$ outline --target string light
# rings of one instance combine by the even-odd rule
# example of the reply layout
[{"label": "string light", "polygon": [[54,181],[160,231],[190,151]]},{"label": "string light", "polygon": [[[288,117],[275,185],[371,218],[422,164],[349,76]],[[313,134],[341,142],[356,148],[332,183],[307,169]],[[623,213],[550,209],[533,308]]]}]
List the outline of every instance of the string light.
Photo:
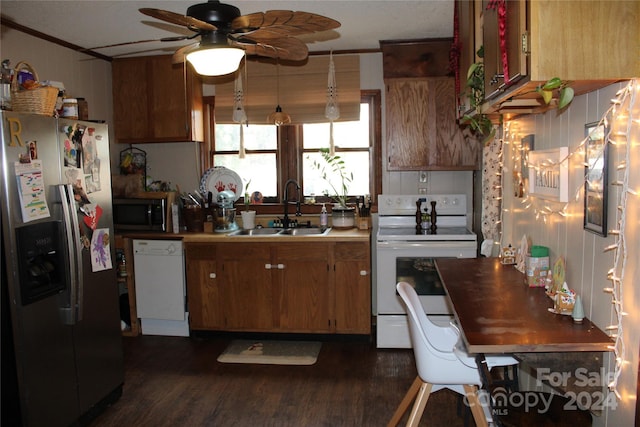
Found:
[{"label": "string light", "polygon": [[[605,329],[614,341],[608,348],[613,352],[615,362],[612,378],[608,385],[609,390],[619,399],[623,398],[618,389],[618,383],[623,367],[628,366],[623,330],[626,321],[624,319],[628,314],[624,309],[622,286],[625,282],[627,256],[626,219],[628,196],[638,197],[640,191],[629,187],[630,164],[632,144],[636,147],[639,141],[631,141],[632,130],[637,133],[640,122],[638,115],[637,97],[640,90],[640,80],[633,80],[617,92],[616,98],[612,99],[610,108],[604,113],[597,125],[603,125],[609,132],[604,138],[605,143],[599,152],[592,153],[595,157],[594,162],[602,161],[607,143],[625,151],[618,154],[623,158],[618,164],[614,172],[619,175],[609,184],[619,188],[616,215],[616,228],[609,230],[610,235],[614,238],[614,243],[605,247],[603,252],[613,252],[613,265],[607,273],[607,280],[612,284],[602,289],[604,293],[610,294],[614,320]],[[568,216],[569,204],[564,204],[561,209],[559,203],[526,194],[526,190],[520,202],[524,211],[532,211],[536,220],[541,220],[546,224],[554,214],[564,218]],[[575,186],[574,199],[577,203],[581,199],[584,186],[588,181],[588,168],[594,166],[583,160],[589,139],[587,135],[578,146],[563,159],[558,160],[548,159],[541,164],[527,166],[535,170],[541,167],[553,167],[568,162],[576,157],[573,163],[577,167],[585,167],[584,179]],[[512,164],[518,164],[526,154],[522,148],[515,148],[512,152]],[[509,127],[509,122],[505,122],[505,127]],[[504,208],[503,213],[509,211]],[[609,127],[612,120],[613,126]]]}]

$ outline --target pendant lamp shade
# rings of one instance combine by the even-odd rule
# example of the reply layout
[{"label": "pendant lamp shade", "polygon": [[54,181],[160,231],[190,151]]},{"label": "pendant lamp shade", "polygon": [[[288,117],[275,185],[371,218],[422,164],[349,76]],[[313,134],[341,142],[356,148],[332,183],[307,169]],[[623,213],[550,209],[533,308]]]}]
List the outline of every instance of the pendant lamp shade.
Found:
[{"label": "pendant lamp shade", "polygon": [[290,115],[282,111],[281,105],[278,105],[275,112],[271,113],[268,118],[269,122],[274,124],[277,126],[283,125],[291,123],[291,119]]},{"label": "pendant lamp shade", "polygon": [[277,70],[277,76],[276,80],[277,90],[277,106],[275,112],[269,114],[268,119],[267,119],[269,123],[272,123],[278,126],[292,123],[291,122],[291,118],[289,114],[283,112],[279,102],[280,92],[279,85],[279,64],[280,63],[276,62]]}]

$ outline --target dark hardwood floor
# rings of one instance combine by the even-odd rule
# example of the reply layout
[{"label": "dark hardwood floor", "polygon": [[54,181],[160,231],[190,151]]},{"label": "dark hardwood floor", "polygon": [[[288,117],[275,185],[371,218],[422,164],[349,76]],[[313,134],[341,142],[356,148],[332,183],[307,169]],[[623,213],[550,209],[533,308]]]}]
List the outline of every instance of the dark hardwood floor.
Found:
[{"label": "dark hardwood floor", "polygon": [[[218,363],[216,359],[230,341],[231,337],[172,337],[141,336],[124,338],[125,366],[125,382],[122,398],[92,422],[91,427],[116,426],[371,426],[385,426],[416,376],[412,350],[376,349],[374,343],[359,341],[324,341],[316,364],[309,366],[292,366],[229,364]],[[441,390],[430,397],[421,424],[437,427],[464,426],[464,416],[458,412],[458,396],[451,391]]]}]

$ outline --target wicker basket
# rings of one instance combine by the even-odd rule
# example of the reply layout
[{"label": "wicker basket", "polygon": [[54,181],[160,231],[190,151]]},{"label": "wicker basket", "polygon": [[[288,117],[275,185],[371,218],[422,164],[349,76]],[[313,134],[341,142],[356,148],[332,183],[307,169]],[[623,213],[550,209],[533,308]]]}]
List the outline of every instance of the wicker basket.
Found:
[{"label": "wicker basket", "polygon": [[13,111],[18,112],[24,112],[50,116],[54,115],[55,107],[59,91],[57,87],[44,86],[33,89],[20,89],[17,80],[18,72],[22,69],[28,69],[33,75],[35,80],[39,81],[37,73],[33,67],[26,62],[22,61],[15,65],[15,75],[11,87],[11,106]]}]

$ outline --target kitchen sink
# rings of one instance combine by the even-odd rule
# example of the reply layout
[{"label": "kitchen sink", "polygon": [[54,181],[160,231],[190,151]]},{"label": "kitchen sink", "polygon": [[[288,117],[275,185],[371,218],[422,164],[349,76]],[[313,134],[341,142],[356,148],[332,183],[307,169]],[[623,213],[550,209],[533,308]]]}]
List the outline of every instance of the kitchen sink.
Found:
[{"label": "kitchen sink", "polygon": [[330,228],[322,229],[324,228],[291,228],[282,230],[280,234],[284,235],[297,236],[319,236],[328,234],[330,232]]},{"label": "kitchen sink", "polygon": [[331,228],[321,228],[313,227],[307,228],[300,227],[302,228],[277,229],[279,228],[260,228],[245,230],[240,230],[229,233],[229,236],[306,236],[322,236],[326,235],[330,232]]},{"label": "kitchen sink", "polygon": [[274,235],[278,234],[282,230],[273,228],[257,228],[253,229],[244,229],[233,232],[228,235],[232,236],[253,236]]}]

